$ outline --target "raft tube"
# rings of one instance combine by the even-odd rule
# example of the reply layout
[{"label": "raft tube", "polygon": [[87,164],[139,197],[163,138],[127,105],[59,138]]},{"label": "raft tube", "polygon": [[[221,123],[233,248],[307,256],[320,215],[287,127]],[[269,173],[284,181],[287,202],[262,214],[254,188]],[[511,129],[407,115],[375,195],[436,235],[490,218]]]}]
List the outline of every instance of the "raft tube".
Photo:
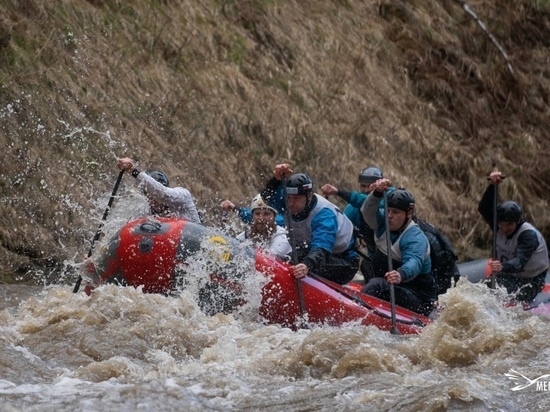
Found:
[{"label": "raft tube", "polygon": [[[296,330],[306,322],[336,326],[349,322],[355,322],[367,326],[374,326],[382,330],[391,330],[391,308],[388,302],[364,294],[352,287],[340,285],[315,275],[308,276],[301,280],[304,312],[303,317],[296,279],[292,276],[290,265],[276,257],[243,245],[237,240],[218,231],[182,219],[145,217],[128,222],[99,252],[94,265],[86,265],[87,272],[82,275],[86,281],[85,292],[89,295],[97,286],[112,283],[124,286],[141,287],[145,293],[173,294],[185,286],[186,273],[190,259],[196,259],[201,253],[207,256],[206,267],[210,270],[199,294],[200,305],[207,313],[226,312],[243,303],[242,284],[247,271],[242,269],[243,261],[250,260],[250,266],[265,275],[269,280],[262,290],[262,297],[259,312],[266,321]],[[397,306],[396,311],[396,327],[403,334],[418,334],[431,319]]]}]

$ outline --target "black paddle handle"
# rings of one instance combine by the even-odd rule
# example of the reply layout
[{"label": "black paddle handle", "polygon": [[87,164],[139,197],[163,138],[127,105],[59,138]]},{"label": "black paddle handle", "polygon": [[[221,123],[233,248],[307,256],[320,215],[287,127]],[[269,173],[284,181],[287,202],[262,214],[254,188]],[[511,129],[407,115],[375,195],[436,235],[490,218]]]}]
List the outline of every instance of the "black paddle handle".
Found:
[{"label": "black paddle handle", "polygon": [[[391,243],[390,234],[388,206],[387,194],[387,190],[383,190],[384,209],[385,219],[386,233],[385,231],[386,237],[387,258],[388,264],[388,272],[391,272],[393,269],[391,253]],[[391,328],[390,333],[397,335],[401,333],[397,330],[396,314],[395,291],[394,283],[389,283],[390,287],[390,293],[391,315]]]},{"label": "black paddle handle", "polygon": [[[114,185],[112,193],[108,202],[108,204],[103,214],[101,223],[100,223],[96,232],[91,242],[90,248],[87,255],[87,258],[90,258],[92,254],[94,245],[96,241],[100,238],[102,230],[101,230],[112,206],[115,197],[124,174],[124,170],[121,170]],[[73,293],[77,293],[83,280],[81,275],[79,275],[74,287]]]},{"label": "black paddle handle", "polygon": [[113,203],[115,197],[121,182],[122,178],[124,174],[124,170],[121,170],[114,185],[112,193],[110,197],[106,208],[103,214],[101,223],[100,223],[96,232],[91,242],[90,248],[87,256],[90,257],[92,253],[95,242],[100,238],[104,224],[107,218]]},{"label": "black paddle handle", "polygon": [[[298,264],[298,253],[295,242],[294,233],[292,225],[292,216],[289,208],[289,204],[287,190],[287,181],[286,177],[283,172],[281,182],[283,190],[284,202],[284,211],[285,223],[288,231],[289,237],[289,242],[291,247],[292,253],[292,264],[294,265]],[[298,292],[299,301],[301,318],[303,323],[306,312],[305,304],[302,287],[301,279],[296,279],[296,284]]]},{"label": "black paddle handle", "polygon": [[[492,221],[493,236],[492,243],[492,259],[497,261],[497,238],[498,222],[497,218],[498,196],[499,198],[498,191],[498,184],[495,184],[493,200],[492,215],[493,218]],[[494,289],[496,286],[496,277],[493,271],[490,276],[490,287]],[[501,175],[501,180],[505,179],[505,175]],[[492,180],[488,175],[487,180]],[[492,167],[497,167],[494,163]]]}]

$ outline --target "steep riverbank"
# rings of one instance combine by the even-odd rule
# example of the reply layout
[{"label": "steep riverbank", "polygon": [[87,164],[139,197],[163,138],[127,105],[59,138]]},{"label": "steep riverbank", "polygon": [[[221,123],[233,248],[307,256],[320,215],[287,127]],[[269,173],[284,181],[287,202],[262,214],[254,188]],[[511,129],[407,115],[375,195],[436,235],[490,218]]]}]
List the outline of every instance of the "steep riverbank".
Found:
[{"label": "steep riverbank", "polygon": [[[547,207],[550,174],[546,158],[549,151],[550,41],[550,6],[547,1],[522,0],[517,2],[473,1],[467,3],[494,36],[492,40],[460,1],[383,2],[322,1],[281,2],[277,1],[142,1],[80,0],[49,2],[26,0],[0,5],[0,142],[2,149],[0,168],[0,212],[5,222],[0,228],[0,272],[3,281],[29,281],[28,272],[55,278],[67,261],[83,254],[97,226],[118,171],[113,167],[117,156],[134,156],[144,168],[162,168],[176,184],[184,185],[193,192],[208,224],[219,224],[218,204],[224,197],[246,204],[268,177],[274,164],[284,161],[311,175],[318,187],[327,182],[352,190],[356,185],[357,172],[374,163],[399,185],[407,187],[417,198],[419,215],[441,227],[453,241],[462,259],[487,254],[491,236],[475,210],[486,183],[484,176],[495,164],[509,176],[500,192],[523,203],[527,216],[548,236],[550,232],[550,213]],[[123,184],[132,187],[131,177]]]}]

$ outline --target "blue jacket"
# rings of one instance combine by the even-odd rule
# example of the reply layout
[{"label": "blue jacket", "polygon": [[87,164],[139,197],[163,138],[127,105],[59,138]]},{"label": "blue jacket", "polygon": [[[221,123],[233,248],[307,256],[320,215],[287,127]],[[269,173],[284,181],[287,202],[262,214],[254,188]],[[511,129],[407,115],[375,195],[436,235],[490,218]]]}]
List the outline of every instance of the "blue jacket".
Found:
[{"label": "blue jacket", "polygon": [[[344,255],[348,259],[354,259],[358,256],[354,250],[355,240],[353,236],[353,225],[345,215],[332,203],[314,193],[314,197],[309,207],[297,216],[292,216],[293,228],[297,248],[300,252],[300,259],[310,267],[316,267],[322,255],[316,252]],[[272,177],[261,192],[262,197],[274,208],[281,211],[283,218],[285,205],[284,192],[281,182]]]},{"label": "blue jacket", "polygon": [[431,261],[429,253],[429,241],[420,228],[413,220],[406,227],[397,232],[391,232],[386,229],[384,208],[380,208],[382,193],[372,192],[368,197],[361,210],[365,221],[374,229],[377,248],[373,261],[373,267],[376,276],[383,277],[388,270],[387,232],[390,234],[391,248],[390,255],[392,259],[392,268],[398,271],[401,276],[402,281],[399,286],[408,288],[420,298],[424,300],[433,301],[437,299],[436,286],[431,270]]}]

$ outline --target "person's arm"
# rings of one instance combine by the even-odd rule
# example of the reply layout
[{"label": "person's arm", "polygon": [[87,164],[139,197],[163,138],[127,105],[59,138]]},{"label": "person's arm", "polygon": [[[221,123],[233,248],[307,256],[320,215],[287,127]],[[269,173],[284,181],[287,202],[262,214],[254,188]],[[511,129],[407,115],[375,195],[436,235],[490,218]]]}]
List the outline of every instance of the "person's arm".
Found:
[{"label": "person's arm", "polygon": [[273,177],[269,180],[260,193],[263,199],[271,206],[277,210],[279,214],[284,214],[285,204],[284,189],[282,184],[283,176],[290,177],[293,172],[288,164],[277,164],[273,171]]},{"label": "person's arm", "polygon": [[[144,172],[137,171],[135,175],[136,178],[145,191],[146,195],[164,205],[175,208],[179,208],[183,206],[194,207],[194,203],[191,194],[188,190],[181,187],[175,188],[166,187]],[[132,171],[132,176],[134,176],[134,171]]]},{"label": "person's arm", "polygon": [[239,217],[243,222],[248,224],[252,223],[253,219],[252,216],[252,212],[249,208],[243,207],[235,207],[235,209],[234,209],[237,213]]},{"label": "person's arm", "polygon": [[266,184],[260,193],[262,198],[271,206],[275,207],[276,204],[280,204],[280,191],[281,181],[274,177],[272,177]]},{"label": "person's arm", "polygon": [[515,273],[522,272],[525,266],[531,258],[533,254],[539,246],[538,238],[535,232],[531,230],[524,230],[518,237],[518,241],[516,251],[513,258],[504,262],[500,262],[502,266],[501,271],[503,273]]},{"label": "person's arm", "polygon": [[361,207],[361,213],[366,224],[376,233],[380,225],[379,222],[380,202],[383,200],[383,193],[378,191],[372,191],[366,199]]},{"label": "person's arm", "polygon": [[353,192],[348,191],[340,189],[338,189],[336,193],[336,195],[344,200],[348,203],[350,203],[350,202]]},{"label": "person's arm", "polygon": [[493,205],[495,193],[495,185],[490,184],[485,191],[478,205],[478,211],[489,226],[494,230],[493,225],[493,216],[494,212],[493,210],[494,206]]},{"label": "person's arm", "polygon": [[274,208],[278,211],[278,214],[282,216],[284,222],[284,213],[285,201],[283,188],[281,182],[275,178],[272,178],[261,191],[261,195],[268,205]]},{"label": "person's arm", "polygon": [[[482,217],[488,224],[493,231],[493,232],[499,229],[494,227],[494,222],[493,220],[495,211],[494,210],[494,199],[496,191],[496,186],[498,186],[502,181],[505,178],[500,171],[496,171],[491,172],[487,179],[491,182],[489,186],[484,193],[478,205],[478,210]],[[498,204],[498,198],[497,201]]]},{"label": "person's arm", "polygon": [[321,263],[328,258],[334,247],[338,230],[338,221],[334,212],[330,208],[326,208],[319,211],[315,217],[311,220],[311,238],[310,249],[308,253],[303,259],[303,263],[311,270],[318,267]]},{"label": "person's arm", "polygon": [[245,207],[238,207],[231,201],[226,199],[221,202],[220,206],[224,212],[233,211],[237,213],[239,217],[243,222],[248,224],[252,222],[252,213],[250,209]]},{"label": "person's arm", "polygon": [[[185,215],[186,218],[193,222],[201,224],[201,219],[190,191],[182,187],[171,188],[164,186],[146,173],[138,171],[135,176],[139,183],[144,189],[147,196],[175,211],[179,212]],[[132,175],[134,176],[134,171],[132,171]]]},{"label": "person's arm", "polygon": [[368,195],[364,193],[358,192],[351,192],[349,196],[349,198],[348,203],[352,206],[358,209],[360,209],[363,204],[365,201]]}]

